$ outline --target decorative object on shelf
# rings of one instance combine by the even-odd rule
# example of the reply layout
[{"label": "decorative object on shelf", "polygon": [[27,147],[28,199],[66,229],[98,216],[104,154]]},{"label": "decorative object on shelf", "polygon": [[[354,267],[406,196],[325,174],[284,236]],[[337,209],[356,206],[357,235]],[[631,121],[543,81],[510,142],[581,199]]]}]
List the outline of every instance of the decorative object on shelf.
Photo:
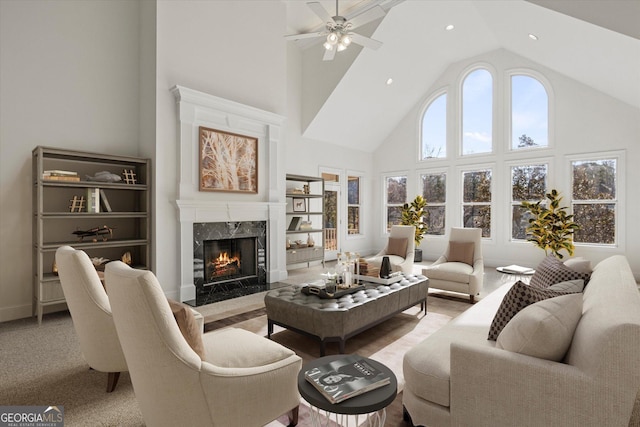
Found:
[{"label": "decorative object on shelf", "polygon": [[309,221],[301,221],[299,225],[299,230],[310,230],[314,227],[312,227],[312,223]]},{"label": "decorative object on shelf", "polygon": [[315,244],[315,242],[311,234],[308,234],[307,242],[307,246],[309,247],[313,247]]},{"label": "decorative object on shelf", "polygon": [[290,224],[288,228],[288,231],[294,231],[298,230],[302,217],[296,216],[295,216],[291,218],[291,220]]},{"label": "decorative object on shelf", "polygon": [[132,262],[132,258],[131,253],[130,251],[125,251],[127,252],[124,252],[121,258],[121,261],[126,264],[130,266],[131,266]]},{"label": "decorative object on shelf", "polygon": [[292,208],[293,212],[306,212],[306,199],[302,198],[293,198],[292,201]]},{"label": "decorative object on shelf", "polygon": [[306,185],[303,185],[303,193],[306,194],[310,194],[310,186],[308,184],[304,184]]},{"label": "decorative object on shelf", "polygon": [[427,224],[423,221],[424,213],[424,208],[426,207],[427,203],[422,195],[417,195],[411,203],[405,203],[401,209],[401,225],[409,225],[415,227],[415,239],[414,262],[422,262],[422,251],[419,246],[424,237],[427,232],[428,228]]},{"label": "decorative object on shelf", "polygon": [[52,273],[57,276],[58,276],[58,269],[57,264],[55,260],[55,258],[52,264]]},{"label": "decorative object on shelf", "polygon": [[97,188],[87,188],[87,213],[100,213],[100,190]]},{"label": "decorative object on shelf", "polygon": [[97,242],[100,235],[103,241],[107,241],[109,237],[113,237],[113,229],[116,227],[110,227],[105,225],[103,226],[95,227],[91,229],[87,230],[77,230],[72,233],[78,236],[80,243],[86,237],[92,236],[92,241]]},{"label": "decorative object on shelf", "polygon": [[84,212],[85,208],[85,200],[84,196],[73,196],[73,197],[70,201],[70,207],[69,205],[70,212],[75,213],[80,212]]},{"label": "decorative object on shelf", "polygon": [[80,177],[79,177],[77,172],[73,171],[59,170],[45,170],[42,175],[43,180],[56,181],[80,181]]},{"label": "decorative object on shelf", "polygon": [[126,184],[137,184],[137,180],[136,173],[131,169],[128,170],[124,168],[123,173],[124,180]]},{"label": "decorative object on shelf", "polygon": [[390,260],[388,256],[384,256],[382,260],[381,266],[380,269],[380,278],[389,278],[391,273],[391,267]]},{"label": "decorative object on shelf", "polygon": [[96,173],[92,176],[86,175],[85,177],[87,181],[92,181],[112,183],[118,182],[122,181],[122,177],[118,175],[108,171],[101,171]]},{"label": "decorative object on shelf", "polygon": [[289,249],[291,248],[292,244],[291,239],[287,239],[286,242],[286,248]]},{"label": "decorative object on shelf", "polygon": [[219,191],[253,193],[258,193],[258,138],[207,128],[199,127],[199,191]]},{"label": "decorative object on shelf", "polygon": [[95,257],[91,258],[92,263],[97,271],[104,271],[105,265],[106,263],[110,261],[109,259],[101,257]]},{"label": "decorative object on shelf", "polygon": [[544,250],[546,255],[550,253],[561,260],[564,256],[559,252],[566,250],[570,257],[574,254],[573,234],[581,227],[573,221],[573,215],[568,215],[566,211],[568,207],[560,207],[560,203],[562,198],[556,189],[552,189],[551,192],[546,194],[548,207],[541,204],[541,201],[534,203],[523,201],[521,206],[527,210],[532,216],[529,220],[529,225],[526,230],[528,236],[527,240]]},{"label": "decorative object on shelf", "polygon": [[102,188],[99,191],[100,203],[106,212],[112,212],[112,209],[105,192]]}]

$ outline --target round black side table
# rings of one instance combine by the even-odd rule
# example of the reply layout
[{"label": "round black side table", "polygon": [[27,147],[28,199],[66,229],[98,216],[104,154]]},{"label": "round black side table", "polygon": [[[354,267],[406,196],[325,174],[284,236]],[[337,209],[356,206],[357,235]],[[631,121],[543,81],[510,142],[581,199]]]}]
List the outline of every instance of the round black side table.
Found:
[{"label": "round black side table", "polygon": [[397,394],[397,380],[393,372],[386,366],[381,363],[369,358],[363,358],[374,367],[389,375],[391,383],[335,404],[326,399],[316,388],[305,379],[305,371],[324,365],[334,360],[344,358],[344,354],[321,357],[306,364],[302,368],[298,376],[298,388],[301,395],[311,406],[312,425],[317,426],[328,425],[328,420],[333,420],[337,425],[345,427],[352,425],[356,427],[362,423],[362,415],[367,422],[366,426],[383,427],[386,420],[386,408],[395,398]]}]

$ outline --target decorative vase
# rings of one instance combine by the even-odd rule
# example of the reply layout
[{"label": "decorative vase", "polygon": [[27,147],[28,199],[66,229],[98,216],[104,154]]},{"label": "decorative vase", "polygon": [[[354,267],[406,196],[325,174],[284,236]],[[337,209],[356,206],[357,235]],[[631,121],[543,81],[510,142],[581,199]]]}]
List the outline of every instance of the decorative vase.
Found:
[{"label": "decorative vase", "polygon": [[414,251],[414,262],[422,262],[422,249],[416,248]]},{"label": "decorative vase", "polygon": [[313,247],[315,244],[314,240],[311,235],[312,234],[308,234],[307,245],[309,247]]},{"label": "decorative vase", "polygon": [[382,262],[380,270],[380,278],[389,278],[389,277],[391,273],[391,266],[390,261],[388,256],[384,256],[382,260]]}]

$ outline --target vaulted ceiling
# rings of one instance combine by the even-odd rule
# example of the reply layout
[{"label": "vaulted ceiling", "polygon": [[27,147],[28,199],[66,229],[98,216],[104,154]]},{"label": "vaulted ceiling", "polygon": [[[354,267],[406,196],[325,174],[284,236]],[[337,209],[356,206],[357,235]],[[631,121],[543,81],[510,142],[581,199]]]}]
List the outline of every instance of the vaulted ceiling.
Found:
[{"label": "vaulted ceiling", "polygon": [[[384,18],[361,30],[385,44],[377,51],[352,46],[344,52],[338,53],[334,61],[322,62],[323,48],[319,41],[298,41],[306,63],[303,95],[314,99],[302,100],[308,114],[303,114],[303,136],[365,151],[374,151],[424,95],[448,66],[458,61],[498,49],[506,49],[640,109],[640,0],[576,0],[569,2],[542,0],[350,0],[340,1],[340,14],[348,18],[373,5],[390,8]],[[291,32],[318,31],[323,24],[308,8],[304,1],[287,1],[288,21]],[[331,14],[335,11],[335,1],[320,1]],[[450,31],[444,30],[449,23],[456,27]],[[393,78],[393,85],[385,84],[388,78]],[[538,39],[533,41],[528,34],[535,34]]]}]

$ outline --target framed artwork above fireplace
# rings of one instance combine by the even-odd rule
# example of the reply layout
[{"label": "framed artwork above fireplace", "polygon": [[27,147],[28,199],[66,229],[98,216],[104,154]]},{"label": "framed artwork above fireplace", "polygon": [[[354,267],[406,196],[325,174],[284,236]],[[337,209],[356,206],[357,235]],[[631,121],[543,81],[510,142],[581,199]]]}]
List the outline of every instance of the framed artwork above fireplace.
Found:
[{"label": "framed artwork above fireplace", "polygon": [[203,127],[199,127],[199,191],[215,191],[253,193],[258,193],[258,138]]}]

